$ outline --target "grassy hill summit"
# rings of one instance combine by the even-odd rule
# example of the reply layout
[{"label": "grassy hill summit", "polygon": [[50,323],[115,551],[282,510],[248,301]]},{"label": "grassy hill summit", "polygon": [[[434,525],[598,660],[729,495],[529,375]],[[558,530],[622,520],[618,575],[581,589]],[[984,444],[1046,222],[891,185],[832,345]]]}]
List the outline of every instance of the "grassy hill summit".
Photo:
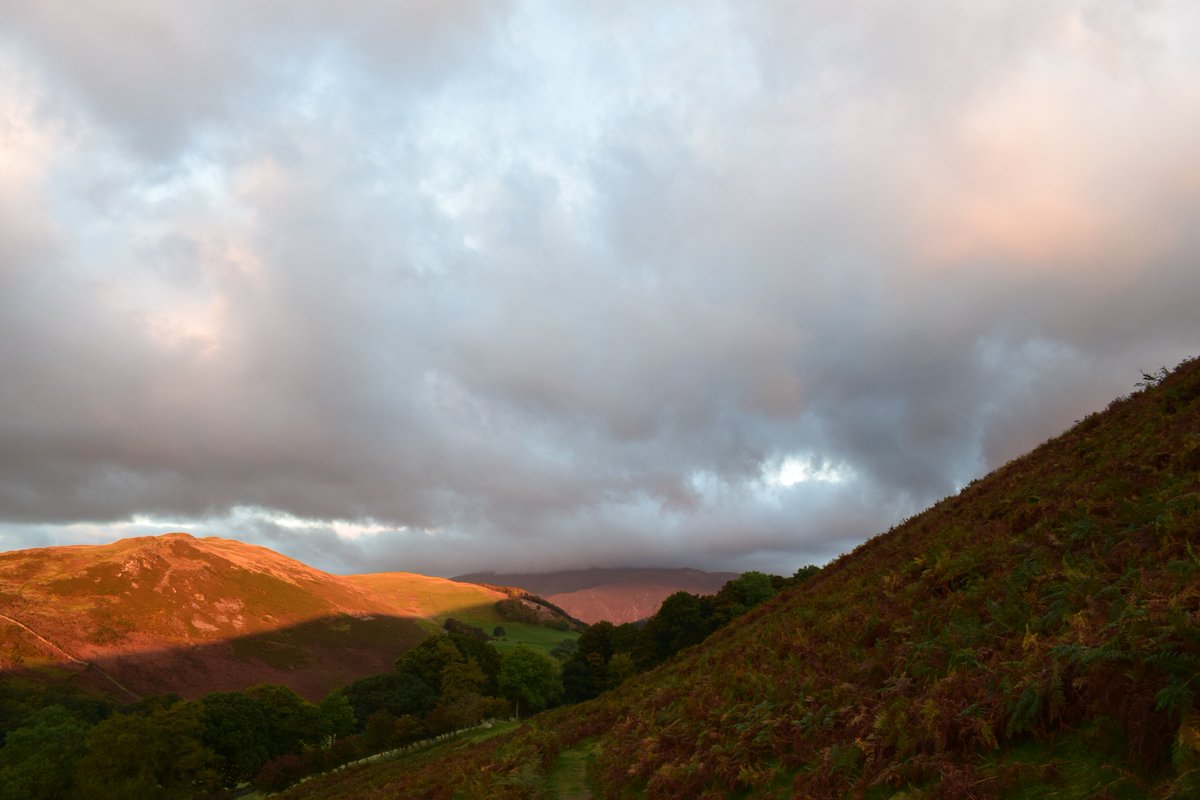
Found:
[{"label": "grassy hill summit", "polygon": [[496,606],[513,602],[507,592],[409,572],[340,576],[323,572],[268,549],[228,539],[175,534],[127,539],[104,545],[52,547],[0,553],[0,677],[18,673],[45,681],[66,681],[90,686],[126,700],[144,695],[170,693],[193,698],[212,691],[235,691],[263,681],[286,686],[311,700],[362,676],[387,671],[398,657],[452,620],[491,631],[499,623],[507,626],[506,646],[524,642],[545,648],[573,635],[568,617],[513,623]]},{"label": "grassy hill summit", "polygon": [[1072,429],[831,563],[815,576],[719,630],[700,644],[587,703],[541,714],[513,734],[428,750],[408,758],[322,777],[290,790],[289,798],[381,797],[834,798],[1200,798],[1200,541],[1200,360],[1145,379],[1140,390],[1079,422]]}]

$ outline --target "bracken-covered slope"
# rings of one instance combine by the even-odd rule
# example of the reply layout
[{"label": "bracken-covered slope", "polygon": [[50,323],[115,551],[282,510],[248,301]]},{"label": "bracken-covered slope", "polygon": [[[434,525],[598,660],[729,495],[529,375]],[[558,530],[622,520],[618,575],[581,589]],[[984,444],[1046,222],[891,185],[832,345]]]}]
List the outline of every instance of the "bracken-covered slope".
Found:
[{"label": "bracken-covered slope", "polygon": [[595,753],[590,777],[593,796],[668,798],[726,797],[1007,798],[1200,798],[1200,715],[1195,702],[1200,670],[1200,362],[1192,360],[1157,384],[1086,418],[1069,431],[831,564],[813,579],[732,624],[664,665],[587,704],[543,715],[518,735],[313,781],[295,790],[292,797],[535,797],[556,764],[577,763],[581,753]]},{"label": "bracken-covered slope", "polygon": [[418,643],[444,616],[469,615],[506,597],[502,592],[404,572],[381,576],[336,576],[315,569],[267,549],[230,540],[177,534],[121,540],[108,545],[41,548],[0,554],[0,674],[54,666],[54,673],[75,673],[85,682],[125,695],[173,692],[191,698],[209,691],[240,689],[257,682],[280,683],[312,699],[361,675],[389,670],[396,656]]},{"label": "bracken-covered slope", "polygon": [[738,577],[737,573],[714,573],[691,569],[660,569],[646,568],[604,569],[595,569],[523,574],[476,573],[457,577],[453,580],[485,585],[516,586],[544,598],[577,619],[589,624],[603,620],[619,624],[645,619],[655,614],[665,598],[676,592],[684,591],[694,594],[709,595],[717,593],[725,583]]}]

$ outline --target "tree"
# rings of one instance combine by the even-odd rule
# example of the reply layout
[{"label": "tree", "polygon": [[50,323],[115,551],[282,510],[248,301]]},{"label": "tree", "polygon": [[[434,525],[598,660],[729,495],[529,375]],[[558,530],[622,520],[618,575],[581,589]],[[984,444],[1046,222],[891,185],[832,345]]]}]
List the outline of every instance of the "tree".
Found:
[{"label": "tree", "polygon": [[446,632],[485,642],[490,640],[491,637],[481,628],[465,623],[454,618],[447,618],[443,624],[443,628]]},{"label": "tree", "polygon": [[363,740],[368,752],[381,752],[393,746],[395,737],[397,718],[387,710],[380,710],[371,715],[366,724],[363,735]]},{"label": "tree", "polygon": [[71,785],[76,765],[86,752],[86,736],[91,726],[74,716],[61,706],[55,705],[36,712],[25,726],[8,732],[4,746],[0,750],[0,796],[10,800],[36,800],[63,796]]},{"label": "tree", "polygon": [[714,600],[716,622],[717,626],[723,625],[775,596],[779,590],[772,576],[756,571],[748,571],[733,580],[727,582],[717,594]]},{"label": "tree", "polygon": [[305,744],[318,745],[324,737],[320,713],[316,706],[302,698],[289,688],[271,684],[259,684],[246,690],[245,694],[257,703],[265,717],[268,734],[270,757],[274,757],[290,753],[299,753]]},{"label": "tree", "polygon": [[485,695],[495,695],[499,689],[497,683],[501,662],[500,655],[494,646],[486,641],[451,633],[449,637],[451,641],[464,657],[475,662],[481,670],[484,676],[484,681],[478,690]]},{"label": "tree", "polygon": [[551,706],[561,697],[563,689],[557,665],[549,659],[523,646],[519,646],[505,654],[502,659],[499,680],[501,695],[513,703],[519,720],[522,706],[529,712],[535,712]]},{"label": "tree", "polygon": [[475,724],[486,717],[495,715],[496,702],[503,706],[503,702],[485,696],[484,687],[487,683],[487,677],[474,658],[462,658],[447,664],[442,674],[442,693],[436,706],[426,718],[426,724],[432,734],[465,728]]},{"label": "tree", "polygon": [[117,714],[96,725],[87,737],[88,754],[78,762],[75,784],[83,797],[102,797],[108,800],[171,800],[175,798],[189,798],[220,786],[219,757],[201,742],[204,731],[201,705],[193,702],[180,702],[167,708],[159,707],[148,714]]},{"label": "tree", "polygon": [[437,701],[437,693],[423,680],[412,672],[395,671],[391,673],[369,676],[358,680],[336,693],[344,695],[352,710],[355,720],[355,728],[363,730],[371,716],[380,711],[386,711],[395,717],[401,717],[406,715],[423,716],[433,708]]},{"label": "tree", "polygon": [[561,681],[563,685],[565,699],[572,704],[597,697],[605,688],[607,681],[605,665],[599,653],[577,651],[563,663],[561,670]]},{"label": "tree", "polygon": [[587,627],[576,641],[575,649],[562,666],[562,678],[566,698],[572,702],[594,698],[610,686],[607,664],[616,651],[616,643],[619,638],[618,632],[626,626],[617,627],[607,621],[599,621]]},{"label": "tree", "polygon": [[611,622],[601,620],[587,627],[576,641],[577,651],[586,655],[593,653],[598,653],[602,661],[606,662],[614,653],[614,639],[616,628]]},{"label": "tree", "polygon": [[578,647],[577,642],[573,639],[568,638],[560,640],[551,650],[549,655],[560,661],[565,661],[571,657],[577,651]]},{"label": "tree", "polygon": [[463,655],[453,640],[453,634],[430,636],[415,647],[404,654],[395,662],[398,673],[412,675],[420,679],[438,695],[442,694],[442,672],[448,664],[463,660]]},{"label": "tree", "polygon": [[822,569],[815,565],[810,564],[800,568],[794,573],[792,577],[786,580],[787,586],[795,586],[800,584],[819,573]]},{"label": "tree", "polygon": [[496,681],[500,666],[500,655],[490,643],[454,633],[428,637],[416,647],[402,655],[396,662],[396,672],[418,676],[440,696],[443,691],[442,680],[444,671],[448,665],[467,659],[473,660],[483,672],[485,681],[481,689],[484,694],[494,694],[497,688]]},{"label": "tree", "polygon": [[356,725],[356,718],[354,710],[345,694],[339,691],[334,691],[325,697],[318,706],[324,734],[331,739],[339,739],[350,735],[354,732]]},{"label": "tree", "polygon": [[628,652],[616,652],[606,665],[606,688],[615,688],[638,672],[633,658]]},{"label": "tree", "polygon": [[252,779],[271,756],[271,734],[266,715],[260,703],[240,692],[213,692],[200,699],[204,729],[200,740],[222,758],[221,771],[224,784],[227,788],[234,788],[241,782]]},{"label": "tree", "polygon": [[642,641],[636,654],[639,668],[644,669],[662,662],[684,648],[701,642],[717,627],[714,617],[714,601],[712,597],[693,595],[680,590],[666,598],[657,613],[646,623],[642,633]]}]

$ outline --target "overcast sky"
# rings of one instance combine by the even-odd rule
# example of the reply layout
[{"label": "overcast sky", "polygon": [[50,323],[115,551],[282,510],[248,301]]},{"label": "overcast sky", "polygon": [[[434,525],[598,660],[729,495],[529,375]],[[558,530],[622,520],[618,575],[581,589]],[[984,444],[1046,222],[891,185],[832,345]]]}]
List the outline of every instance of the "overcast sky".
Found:
[{"label": "overcast sky", "polygon": [[164,0],[0,0],[0,549],[101,541],[178,530],[258,542],[331,571],[457,572],[641,565],[789,572],[849,549],[1131,391],[1141,374],[1200,352],[1200,5],[1192,0],[819,0],[776,2],[168,2]]}]

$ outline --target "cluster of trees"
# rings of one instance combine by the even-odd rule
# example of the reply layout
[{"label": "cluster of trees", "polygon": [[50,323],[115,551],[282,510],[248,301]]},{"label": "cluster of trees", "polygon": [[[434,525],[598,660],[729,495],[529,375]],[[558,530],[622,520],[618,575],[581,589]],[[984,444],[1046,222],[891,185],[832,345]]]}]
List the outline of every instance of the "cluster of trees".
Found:
[{"label": "cluster of trees", "polygon": [[602,692],[617,686],[633,675],[651,669],[679,651],[702,641],[714,631],[791,586],[797,585],[819,571],[818,567],[810,565],[800,569],[790,578],[750,571],[726,583],[716,595],[696,595],[681,591],[668,597],[655,615],[642,622],[617,625],[602,620],[586,628],[577,641],[575,650],[563,665],[562,678],[566,700],[573,703],[596,697]]},{"label": "cluster of trees", "polygon": [[393,671],[363,678],[338,691],[352,708],[356,724],[369,738],[373,746],[382,749],[477,724],[485,719],[548,708],[563,698],[557,663],[521,645],[501,655],[490,643],[468,633],[450,632],[428,639],[399,658]]},{"label": "cluster of trees", "polygon": [[0,752],[0,796],[8,800],[37,800],[45,798],[160,798],[217,797],[249,782],[265,792],[281,789],[301,778],[377,752],[472,725],[489,718],[533,712],[560,702],[562,694],[558,665],[549,658],[520,646],[501,656],[490,644],[468,635],[449,633],[432,637],[401,657],[391,672],[366,678],[336,690],[319,703],[308,702],[286,687],[263,684],[238,692],[218,692],[190,701],[174,696],[152,698],[120,707],[95,698],[60,690],[44,692],[10,692],[0,696],[0,729],[5,733]]},{"label": "cluster of trees", "polygon": [[275,758],[328,746],[336,737],[352,734],[355,720],[347,701],[334,694],[319,704],[309,703],[286,687],[263,684],[241,692],[213,693],[189,702],[174,696],[156,697],[118,708],[94,698],[61,692],[4,704],[6,719],[4,744],[0,749],[0,796],[13,800],[68,797],[143,798],[182,798],[214,793],[250,780]]}]

